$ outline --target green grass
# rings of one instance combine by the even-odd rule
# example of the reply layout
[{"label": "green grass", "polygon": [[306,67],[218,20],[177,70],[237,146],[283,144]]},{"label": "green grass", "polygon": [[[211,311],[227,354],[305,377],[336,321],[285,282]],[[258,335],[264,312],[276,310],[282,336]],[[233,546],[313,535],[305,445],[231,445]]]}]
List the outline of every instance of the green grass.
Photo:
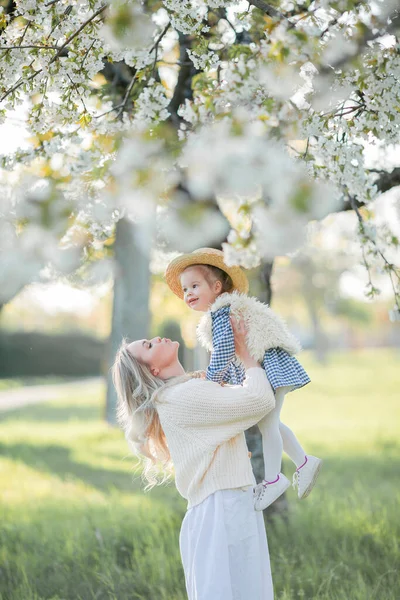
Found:
[{"label": "green grass", "polygon": [[40,377],[29,377],[9,379],[5,378],[0,378],[0,392],[18,388],[26,386],[43,385],[49,385],[63,383],[74,380],[77,378],[57,376],[42,376]]},{"label": "green grass", "polygon": [[[0,423],[0,600],[182,600],[186,599],[178,545],[179,528],[186,506],[172,485],[158,488],[147,494],[141,491],[140,479],[120,432],[109,428],[102,422],[103,389],[99,386],[86,395],[73,392],[75,396],[1,415]],[[287,520],[276,520],[267,526],[276,596],[276,600],[399,600],[400,522],[399,516],[400,424],[398,352],[385,350],[336,355],[327,367],[318,367],[306,353],[302,359],[313,380],[313,384],[287,397],[282,419],[294,429],[309,452],[320,455],[325,462],[318,486],[307,500],[298,502],[292,489],[288,494],[290,508]],[[292,474],[292,466],[285,461],[286,474]]]}]

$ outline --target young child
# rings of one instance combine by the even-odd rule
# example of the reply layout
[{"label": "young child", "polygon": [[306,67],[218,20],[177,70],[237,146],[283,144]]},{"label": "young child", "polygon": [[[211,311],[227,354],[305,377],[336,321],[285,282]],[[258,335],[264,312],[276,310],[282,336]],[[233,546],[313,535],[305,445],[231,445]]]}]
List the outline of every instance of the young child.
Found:
[{"label": "young child", "polygon": [[314,486],[322,464],[321,459],[306,454],[292,431],[279,420],[285,393],[306,385],[310,380],[306,372],[294,356],[301,349],[299,343],[289,331],[284,321],[266,305],[247,295],[248,289],[247,277],[240,267],[229,267],[224,264],[223,252],[209,248],[201,248],[189,254],[179,256],[168,265],[165,276],[170,289],[192,309],[206,313],[199,323],[197,332],[200,343],[211,351],[211,360],[206,372],[206,379],[221,383],[242,384],[245,375],[243,367],[235,355],[234,339],[230,317],[242,317],[246,323],[249,349],[252,356],[262,364],[275,393],[276,407],[258,425],[262,435],[265,470],[264,480],[255,488],[255,510],[262,510],[271,504],[290,486],[290,482],[281,472],[282,450],[286,452],[297,467],[293,477],[293,487],[297,486],[299,499],[306,498]]}]

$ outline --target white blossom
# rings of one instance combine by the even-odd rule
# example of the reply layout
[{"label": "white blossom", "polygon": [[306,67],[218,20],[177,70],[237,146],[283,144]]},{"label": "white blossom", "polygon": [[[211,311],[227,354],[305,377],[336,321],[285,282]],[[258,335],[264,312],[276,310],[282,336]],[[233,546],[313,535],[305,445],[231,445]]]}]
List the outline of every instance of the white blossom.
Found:
[{"label": "white blossom", "polygon": [[[57,262],[63,243],[82,251],[90,236],[93,247],[113,235],[115,224],[122,215],[153,225],[158,206],[165,216],[164,235],[173,244],[204,244],[218,218],[208,225],[209,213],[203,209],[211,203],[225,228],[232,228],[224,251],[228,260],[250,268],[261,258],[293,251],[304,240],[310,220],[321,219],[350,198],[368,206],[377,196],[376,173],[371,173],[365,159],[371,142],[384,147],[399,145],[400,117],[400,59],[395,37],[384,34],[395,7],[392,0],[368,6],[342,0],[333,7],[327,0],[304,8],[301,17],[262,19],[260,9],[230,0],[165,0],[145,7],[137,0],[112,0],[107,9],[101,0],[79,0],[71,5],[67,1],[17,0],[12,17],[0,9],[2,46],[0,66],[0,127],[9,111],[29,101],[27,125],[32,138],[32,147],[1,160],[7,176],[3,191],[7,269],[11,269],[13,244],[20,261],[30,253],[16,278],[20,282],[37,277],[47,260]],[[372,218],[365,222],[361,239],[373,260],[382,261],[379,253],[394,241]],[[197,230],[184,217],[187,202],[200,221]],[[279,11],[292,11],[293,3],[280,2]],[[27,223],[23,236],[15,236],[19,222]],[[40,231],[46,243],[39,248]],[[48,179],[46,192],[40,180]]]},{"label": "white blossom", "polygon": [[148,126],[152,123],[156,123],[167,119],[169,115],[167,108],[170,101],[166,96],[164,87],[160,84],[155,83],[154,79],[150,79],[147,85],[136,101],[136,110],[134,122],[141,128]]}]

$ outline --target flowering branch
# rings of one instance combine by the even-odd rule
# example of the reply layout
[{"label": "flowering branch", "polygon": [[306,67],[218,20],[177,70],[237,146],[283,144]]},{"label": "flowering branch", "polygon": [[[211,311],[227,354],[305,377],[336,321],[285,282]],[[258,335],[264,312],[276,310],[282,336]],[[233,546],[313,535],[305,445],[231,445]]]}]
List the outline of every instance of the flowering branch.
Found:
[{"label": "flowering branch", "polygon": [[[380,256],[385,265],[385,270],[389,275],[397,308],[400,312],[400,291],[396,288],[400,285],[400,270],[394,264],[387,260],[387,259],[379,247],[375,239],[368,233],[365,222],[354,198],[350,196],[350,200],[352,207],[356,214],[359,222],[360,232],[364,238],[365,238],[373,245],[375,254]],[[362,245],[363,262],[368,273],[369,281],[368,287],[370,287],[370,294],[372,298],[378,291],[372,283],[370,267],[366,257],[364,245]],[[397,281],[397,287],[394,280],[395,278]]]},{"label": "flowering branch", "polygon": [[131,80],[127,89],[123,100],[121,104],[120,104],[115,107],[110,112],[114,110],[118,110],[117,114],[116,115],[116,119],[118,119],[122,114],[126,106],[129,97],[133,87],[136,80],[137,79],[138,71],[136,71],[131,79]]},{"label": "flowering branch", "polygon": [[[64,50],[72,40],[76,38],[80,34],[82,30],[107,8],[107,6],[103,5],[90,17],[58,48],[57,52],[53,58],[49,61],[49,65],[55,62],[62,54]],[[41,67],[26,79],[20,79],[13,87],[6,91],[0,99],[0,103],[8,96],[14,92],[25,83],[31,81],[39,75],[43,70]]]},{"label": "flowering branch", "polygon": [[319,73],[321,76],[330,75],[335,71],[342,68],[350,61],[360,55],[368,43],[388,34],[393,33],[400,27],[400,14],[396,10],[386,18],[389,22],[386,26],[382,25],[375,33],[371,29],[367,29],[362,37],[357,40],[353,50],[350,52],[346,53],[335,61],[327,65],[325,65],[319,68]]},{"label": "flowering branch", "polygon": [[[155,3],[113,2],[109,15],[101,15],[108,0],[76,6],[56,0],[20,0],[14,7],[11,19],[0,7],[0,26],[3,32],[0,49],[0,95],[10,101],[0,111],[0,124],[25,93],[30,95],[28,125],[38,141],[35,149],[2,160],[6,169],[28,172],[38,152],[47,168],[40,173],[53,173],[53,164],[63,163],[63,187],[76,204],[76,212],[92,214],[93,228],[105,239],[124,210],[135,215],[139,205],[170,207],[181,218],[174,206],[190,198],[189,212],[194,213],[208,201],[215,214],[232,214],[232,234],[226,246],[231,259],[249,268],[257,262],[294,251],[301,243],[307,222],[341,210],[358,210],[359,228],[365,265],[374,258],[385,268],[398,295],[399,271],[386,259],[386,246],[397,246],[398,241],[388,228],[381,228],[374,247],[375,227],[361,209],[383,192],[400,183],[400,167],[389,173],[365,169],[365,145],[372,139],[382,146],[396,144],[400,124],[399,101],[400,55],[392,37],[380,45],[379,37],[397,28],[396,15],[385,16],[360,10],[365,1],[342,0],[340,13],[331,2],[323,5],[307,0],[283,4],[274,0],[250,0],[246,10],[227,15],[227,1],[202,2],[163,0]],[[159,80],[158,71],[162,65],[172,77],[165,77],[172,99]],[[159,9],[168,14],[168,23],[154,29]],[[90,143],[74,130],[77,122],[88,129]],[[286,149],[295,132],[297,159]],[[199,243],[207,245],[200,236],[213,235],[208,225],[199,229]],[[82,180],[90,190],[90,202],[80,196]],[[194,237],[176,234],[179,224],[173,228],[178,246],[186,236],[194,244]],[[349,40],[349,54],[343,57],[343,36]],[[318,70],[330,76],[318,82]],[[266,230],[277,232],[266,239],[261,233]],[[163,53],[166,38],[171,58]],[[111,112],[116,118],[97,120]],[[349,199],[342,203],[342,189]],[[342,13],[350,15],[342,24]],[[85,108],[100,113],[92,116]],[[363,60],[352,61],[363,53]]]},{"label": "flowering branch", "polygon": [[58,50],[59,48],[58,46],[54,45],[14,45],[10,46],[0,46],[0,50],[8,50],[19,49],[17,50],[26,49],[37,49],[41,50],[43,49]]},{"label": "flowering branch", "polygon": [[287,18],[279,11],[269,4],[268,4],[263,0],[248,0],[249,4],[254,6],[262,11],[269,16],[274,18],[285,19]]},{"label": "flowering branch", "polygon": [[168,23],[157,39],[152,47],[149,52],[151,54],[155,49],[155,56],[153,66],[153,74],[156,67],[157,60],[158,54],[158,47],[160,43],[164,37],[171,26],[171,25],[170,21]]},{"label": "flowering branch", "polygon": [[107,8],[107,5],[103,5],[76,30],[62,45],[59,49],[56,55],[51,59],[50,64],[51,64],[57,60],[66,46],[75,38],[79,35],[84,28],[89,24]]}]

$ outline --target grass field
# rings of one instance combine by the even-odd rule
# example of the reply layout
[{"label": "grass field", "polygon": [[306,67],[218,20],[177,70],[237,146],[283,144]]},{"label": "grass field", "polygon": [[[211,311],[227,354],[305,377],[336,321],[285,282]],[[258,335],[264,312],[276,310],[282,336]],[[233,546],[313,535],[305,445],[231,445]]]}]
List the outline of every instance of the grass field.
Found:
[{"label": "grass field", "polygon": [[65,382],[72,381],[73,377],[42,376],[40,377],[30,377],[10,379],[0,379],[0,392],[27,386],[42,385],[52,385]]},{"label": "grass field", "polygon": [[[186,598],[178,547],[178,533],[185,506],[172,485],[144,494],[140,491],[140,480],[120,432],[107,427],[102,420],[102,390],[100,386],[84,396],[74,392],[75,396],[0,415],[0,600],[182,600]],[[387,349],[334,356],[327,367],[321,368],[305,353],[303,361],[313,380],[313,384],[287,397],[283,420],[292,426],[309,452],[320,455],[325,462],[318,486],[307,500],[298,502],[293,491],[289,491],[290,512],[287,521],[277,521],[267,526],[276,596],[276,600],[398,600],[400,596],[400,524],[399,511],[400,489],[400,384],[399,353]],[[291,474],[292,466],[286,462],[286,473]]]}]

